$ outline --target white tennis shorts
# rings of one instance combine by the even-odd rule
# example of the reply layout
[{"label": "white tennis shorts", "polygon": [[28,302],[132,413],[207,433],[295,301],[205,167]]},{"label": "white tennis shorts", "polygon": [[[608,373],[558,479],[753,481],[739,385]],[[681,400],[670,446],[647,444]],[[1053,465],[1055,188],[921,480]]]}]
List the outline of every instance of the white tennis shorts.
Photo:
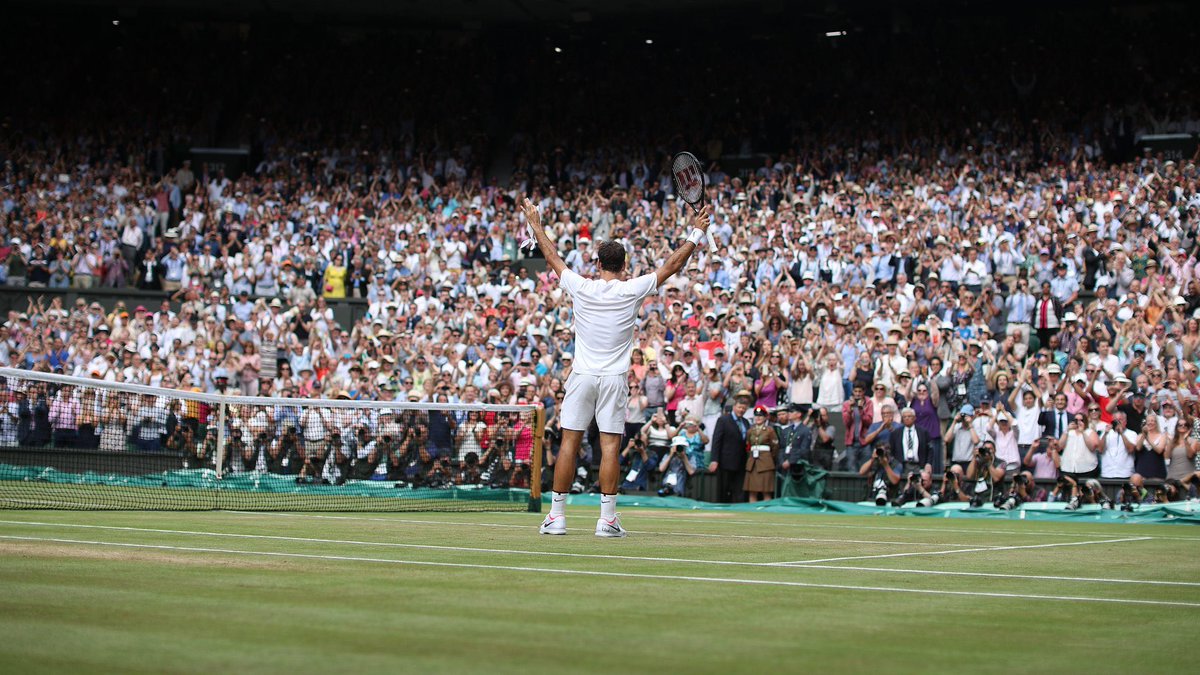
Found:
[{"label": "white tennis shorts", "polygon": [[560,419],[561,428],[578,431],[586,431],[594,417],[601,432],[615,434],[624,434],[625,416],[629,393],[627,375],[595,376],[572,372],[567,381]]}]

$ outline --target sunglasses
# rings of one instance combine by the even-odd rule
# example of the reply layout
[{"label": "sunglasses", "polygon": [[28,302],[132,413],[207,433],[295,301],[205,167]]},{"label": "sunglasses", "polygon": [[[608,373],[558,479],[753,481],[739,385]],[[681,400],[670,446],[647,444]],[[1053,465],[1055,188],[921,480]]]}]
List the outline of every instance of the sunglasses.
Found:
[{"label": "sunglasses", "polygon": [[1087,412],[1100,412],[1100,408],[1098,407],[1089,407]]}]

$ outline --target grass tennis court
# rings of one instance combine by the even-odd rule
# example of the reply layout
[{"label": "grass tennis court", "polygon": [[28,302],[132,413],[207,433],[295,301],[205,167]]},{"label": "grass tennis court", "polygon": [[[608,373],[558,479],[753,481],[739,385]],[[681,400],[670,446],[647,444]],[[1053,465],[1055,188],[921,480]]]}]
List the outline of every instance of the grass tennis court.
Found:
[{"label": "grass tennis court", "polygon": [[314,514],[0,511],[0,573],[6,581],[0,600],[0,668],[8,672],[306,672],[331,670],[409,672],[763,672],[769,670],[936,672],[965,667],[984,672],[1191,669],[1187,638],[1200,615],[1200,532],[1186,527],[706,513],[625,510],[626,540],[599,540],[592,536],[595,508],[569,508],[571,535],[554,538],[537,536],[538,513]]}]

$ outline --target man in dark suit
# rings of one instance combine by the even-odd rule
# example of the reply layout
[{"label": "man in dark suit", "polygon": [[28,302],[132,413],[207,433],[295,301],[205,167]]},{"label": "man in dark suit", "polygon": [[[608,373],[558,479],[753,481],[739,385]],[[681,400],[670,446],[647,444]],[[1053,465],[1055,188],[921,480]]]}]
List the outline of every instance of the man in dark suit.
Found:
[{"label": "man in dark suit", "polygon": [[783,413],[790,418],[787,422],[777,425],[776,431],[780,441],[781,456],[782,460],[779,467],[779,472],[783,475],[787,475],[795,464],[800,461],[812,462],[811,451],[813,440],[813,433],[810,427],[804,423],[806,414],[800,406],[793,403],[788,412]]},{"label": "man in dark suit", "polygon": [[901,463],[903,475],[911,471],[921,471],[929,460],[931,445],[931,440],[927,431],[915,426],[916,418],[915,411],[911,408],[906,408],[901,411],[901,428],[890,435],[889,441],[891,454],[893,458]]},{"label": "man in dark suit", "polygon": [[711,456],[708,472],[717,474],[718,483],[718,502],[723,503],[735,503],[744,501],[743,483],[745,474],[746,458],[746,445],[745,436],[750,424],[744,417],[752,398],[748,391],[742,390],[736,394],[731,412],[720,416],[716,422],[712,437]]},{"label": "man in dark suit", "polygon": [[1065,434],[1072,415],[1066,411],[1067,403],[1067,396],[1061,392],[1054,396],[1054,407],[1039,413],[1038,423],[1043,429],[1042,435],[1059,438]]}]

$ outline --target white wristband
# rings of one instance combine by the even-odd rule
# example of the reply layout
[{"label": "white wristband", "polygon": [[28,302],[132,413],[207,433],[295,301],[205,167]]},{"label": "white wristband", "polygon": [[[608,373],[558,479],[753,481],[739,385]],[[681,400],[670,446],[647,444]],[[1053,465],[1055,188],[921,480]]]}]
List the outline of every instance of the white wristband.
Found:
[{"label": "white wristband", "polygon": [[698,228],[693,228],[689,235],[687,236],[686,240],[692,243],[698,247],[705,236],[705,231]]}]

